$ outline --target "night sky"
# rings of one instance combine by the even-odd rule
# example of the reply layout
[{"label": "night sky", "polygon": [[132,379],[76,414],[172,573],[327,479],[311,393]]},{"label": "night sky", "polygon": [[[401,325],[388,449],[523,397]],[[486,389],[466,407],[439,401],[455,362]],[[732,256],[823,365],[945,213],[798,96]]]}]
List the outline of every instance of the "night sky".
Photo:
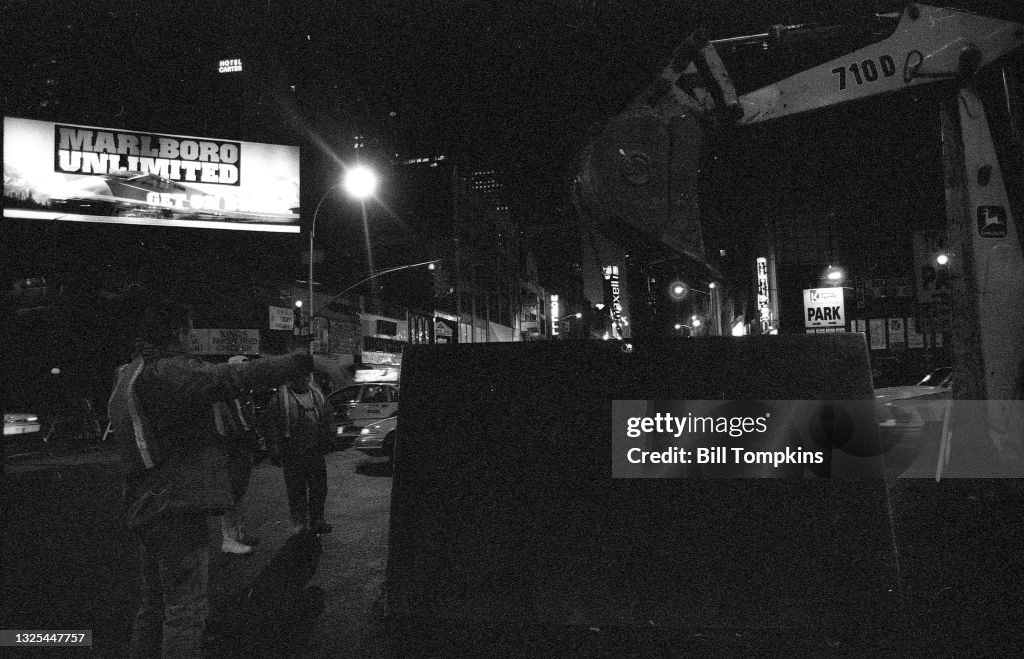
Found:
[{"label": "night sky", "polygon": [[[520,3],[444,0],[409,2],[88,2],[7,2],[4,8],[2,107],[5,115],[81,124],[284,143],[318,138],[327,145],[343,143],[334,129],[394,113],[394,127],[404,153],[464,153],[505,173],[513,205],[527,225],[536,226],[571,259],[576,249],[575,220],[569,193],[580,151],[597,129],[650,83],[663,62],[698,24],[714,39],[765,32],[772,24],[833,23],[899,9],[903,3],[872,0],[797,0],[720,2],[568,0]],[[709,241],[730,242],[767,213],[839,214],[855,243],[859,233],[884,244],[886,228],[924,207],[926,215],[941,212],[934,116],[923,104],[924,95],[872,103],[717,136],[710,141],[721,153],[706,166],[703,205]],[[107,227],[37,227],[18,233],[18,241],[32,243],[33,256],[21,248],[4,261],[21,268],[73,262],[82,277],[103,277],[89,266],[99,260],[115,267],[123,246]],[[162,241],[186,269],[191,251],[245,268],[255,259],[295,263],[306,235],[285,238],[209,231],[200,240],[183,232]],[[232,82],[212,72],[218,58],[243,56],[277,80],[297,81],[300,108],[281,98],[277,120],[245,126],[237,120],[238,99],[230,99]],[[847,45],[833,42],[768,53],[723,53],[740,93],[822,60]],[[333,174],[324,155],[304,153],[302,207],[313,208]],[[1017,2],[957,2],[953,5],[997,17],[1024,20],[1024,11]],[[341,242],[353,234],[318,225],[318,240]]]},{"label": "night sky", "polygon": [[[194,116],[218,111],[203,103],[212,80],[204,73],[216,58],[243,54],[258,59],[321,97],[305,128],[318,133],[341,113],[371,116],[396,111],[403,145],[409,151],[460,151],[493,161],[508,173],[513,190],[522,198],[539,198],[551,203],[524,205],[529,220],[543,223],[569,211],[561,197],[575,170],[574,158],[595,126],[610,117],[649,83],[663,58],[700,23],[713,39],[763,32],[772,24],[840,21],[899,8],[902,3],[858,0],[800,0],[719,2],[570,0],[518,3],[440,0],[389,2],[91,2],[78,1],[6,3],[7,24],[18,27],[5,34],[4,113],[45,114],[70,122],[151,128],[156,124],[180,125],[183,133],[195,134]],[[954,2],[999,17],[1018,10],[1011,2]],[[759,63],[784,71],[785,61]]]},{"label": "night sky", "polygon": [[[396,111],[403,144],[409,151],[456,150],[496,162],[507,174],[518,195],[557,201],[574,173],[574,158],[592,130],[648,84],[664,57],[700,23],[715,38],[764,32],[771,24],[830,22],[898,8],[901,3],[872,1],[685,2],[661,0],[643,3],[590,0],[515,3],[439,0],[411,2],[162,2],[78,2],[8,3],[7,23],[19,27],[5,35],[5,113],[46,114],[67,122],[148,128],[179,125],[182,133],[195,134],[195,116],[218,112],[204,103],[210,84],[228,84],[204,74],[217,58],[244,54],[301,83],[319,98],[305,128],[320,133],[342,114],[375,115]],[[526,205],[531,221],[550,221],[552,204]],[[992,3],[958,3],[982,8],[994,15],[1006,15]],[[565,202],[552,205],[567,213]]]}]

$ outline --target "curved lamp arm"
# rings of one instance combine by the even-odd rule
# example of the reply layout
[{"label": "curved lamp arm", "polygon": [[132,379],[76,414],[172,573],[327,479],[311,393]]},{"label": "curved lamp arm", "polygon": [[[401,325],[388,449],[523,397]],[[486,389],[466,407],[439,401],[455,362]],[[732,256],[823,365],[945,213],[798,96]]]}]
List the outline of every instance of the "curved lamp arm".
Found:
[{"label": "curved lamp arm", "polygon": [[[321,307],[325,308],[339,298],[357,288],[361,285],[378,277],[391,273],[411,268],[438,263],[442,259],[435,259],[433,260],[399,266],[383,270],[372,275],[364,278],[353,284],[334,296]],[[322,314],[318,313],[311,315],[311,318]]]}]

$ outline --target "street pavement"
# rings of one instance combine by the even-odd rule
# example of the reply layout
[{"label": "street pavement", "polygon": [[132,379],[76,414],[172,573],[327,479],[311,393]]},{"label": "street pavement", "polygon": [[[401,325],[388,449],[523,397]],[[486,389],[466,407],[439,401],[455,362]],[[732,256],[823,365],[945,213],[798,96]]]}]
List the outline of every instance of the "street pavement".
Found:
[{"label": "street pavement", "polygon": [[[246,498],[247,530],[261,539],[252,555],[223,555],[217,542],[212,550],[210,656],[369,657],[392,656],[381,629],[391,476],[387,461],[365,456],[349,449],[327,455],[329,490],[326,517],[334,532],[321,536],[317,547],[294,551],[281,469],[265,461],[255,468]],[[120,524],[120,467],[110,449],[94,449],[85,451],[58,451],[53,455],[27,453],[8,459],[3,483],[2,584],[0,588],[0,629],[93,630],[92,657],[124,657],[137,595],[137,548]],[[83,656],[81,649],[49,649],[45,656]],[[211,537],[219,539],[219,525],[211,521]],[[24,656],[43,656],[38,649],[31,649]]]},{"label": "street pavement", "polygon": [[[674,656],[759,656],[782,642],[806,656],[1024,656],[1024,497],[1020,480],[899,480],[891,486],[892,546],[898,568],[901,605],[890,638],[874,638],[875,631],[866,628],[862,640],[808,637],[805,643],[793,643],[792,631],[713,628],[698,630],[600,630],[590,627],[531,630],[532,635],[549,633],[542,650],[549,656],[623,656],[643,651]],[[296,539],[290,532],[281,470],[265,461],[254,471],[246,506],[249,528],[261,541],[252,555],[226,556],[214,547],[211,569],[210,657],[364,657],[425,656],[415,639],[396,645],[382,621],[385,610],[384,587],[392,477],[388,463],[347,449],[327,455],[330,490],[326,516],[334,531],[311,543]],[[122,527],[119,514],[120,478],[117,463],[109,449],[95,449],[47,456],[28,454],[6,460],[2,496],[4,506],[0,559],[0,629],[93,630],[92,657],[123,657],[137,596],[136,548]],[[500,642],[482,626],[433,630],[451,645],[481,656],[537,654],[516,646],[526,636],[505,636]],[[2,656],[85,656],[81,649],[11,652],[5,647]],[[837,607],[844,595],[836,592]]]}]

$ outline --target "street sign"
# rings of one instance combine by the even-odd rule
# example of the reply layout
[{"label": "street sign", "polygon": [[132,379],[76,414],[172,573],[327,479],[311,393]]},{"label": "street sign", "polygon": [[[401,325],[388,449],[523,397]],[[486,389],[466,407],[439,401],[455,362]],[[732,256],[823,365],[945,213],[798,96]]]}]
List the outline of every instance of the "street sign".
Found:
[{"label": "street sign", "polygon": [[259,330],[255,329],[192,329],[189,334],[189,351],[195,354],[216,354],[221,355],[258,354],[260,350],[260,343]]},{"label": "street sign", "polygon": [[283,307],[269,306],[269,329],[274,330],[292,330],[294,327],[294,310],[290,307]]},{"label": "street sign", "polygon": [[[312,251],[312,255],[313,263],[322,263],[324,259],[324,251],[317,249]],[[310,262],[310,255],[309,251],[304,251],[301,257],[302,261],[301,262],[308,265]]]},{"label": "street sign", "polygon": [[948,252],[944,233],[936,231],[919,231],[913,233],[913,247],[917,302],[924,304],[949,301],[952,290],[948,267],[939,265],[935,259],[936,254]]},{"label": "street sign", "polygon": [[845,327],[844,297],[842,288],[818,288],[804,290],[804,313],[805,327],[809,328],[838,327]]}]

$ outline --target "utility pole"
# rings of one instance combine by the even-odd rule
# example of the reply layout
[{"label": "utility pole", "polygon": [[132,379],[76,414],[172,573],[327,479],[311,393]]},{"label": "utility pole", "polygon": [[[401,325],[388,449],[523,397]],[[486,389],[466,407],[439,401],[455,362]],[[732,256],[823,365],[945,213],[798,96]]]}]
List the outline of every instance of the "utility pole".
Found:
[{"label": "utility pole", "polygon": [[460,240],[459,234],[460,228],[460,190],[458,168],[458,161],[456,157],[453,169],[453,215],[452,230],[454,242],[454,260],[455,264],[454,273],[454,283],[456,302],[456,314],[457,318],[456,337],[461,340],[462,314],[462,287],[461,283],[462,275]]}]

